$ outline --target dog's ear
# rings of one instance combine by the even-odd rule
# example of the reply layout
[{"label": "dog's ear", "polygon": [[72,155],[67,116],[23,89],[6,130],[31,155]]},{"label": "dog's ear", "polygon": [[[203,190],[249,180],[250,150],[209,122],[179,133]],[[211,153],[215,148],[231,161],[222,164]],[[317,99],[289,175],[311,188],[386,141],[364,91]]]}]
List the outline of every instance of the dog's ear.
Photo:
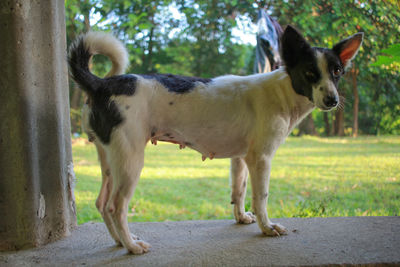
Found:
[{"label": "dog's ear", "polygon": [[281,38],[281,55],[286,66],[290,68],[295,66],[303,57],[307,57],[311,52],[312,54],[312,49],[308,42],[304,38],[295,28],[288,24]]},{"label": "dog's ear", "polygon": [[334,45],[332,49],[339,57],[344,67],[346,68],[350,66],[351,61],[356,55],[362,43],[364,34],[361,32],[358,33],[353,35],[341,41],[335,45]]}]

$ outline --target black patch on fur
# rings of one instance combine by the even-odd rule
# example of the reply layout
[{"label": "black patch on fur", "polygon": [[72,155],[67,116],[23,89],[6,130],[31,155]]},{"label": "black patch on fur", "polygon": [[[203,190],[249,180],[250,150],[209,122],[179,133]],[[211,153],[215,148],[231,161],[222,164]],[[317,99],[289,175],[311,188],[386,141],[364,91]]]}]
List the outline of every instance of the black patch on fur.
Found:
[{"label": "black patch on fur", "polygon": [[[184,76],[168,74],[148,74],[144,75],[140,75],[144,78],[149,79],[154,79],[156,80],[168,89],[169,92],[173,92],[179,94],[187,93],[191,91],[196,85],[196,83],[200,82],[205,84],[211,82],[211,79]],[[170,101],[170,105],[172,105],[171,103]]]},{"label": "black patch on fur", "polygon": [[169,102],[169,105],[173,105],[174,104],[171,100],[171,102]]},{"label": "black patch on fur", "polygon": [[101,94],[107,94],[111,96],[114,95],[125,95],[130,96],[134,94],[136,89],[137,77],[133,75],[126,74],[124,75],[119,75],[106,78],[102,79],[102,81],[97,90]]},{"label": "black patch on fur", "polygon": [[89,70],[89,61],[92,55],[89,51],[85,46],[84,39],[84,35],[78,37],[76,41],[71,45],[69,50],[68,59],[69,68],[72,78],[79,84],[81,89],[85,91],[87,94],[91,95],[97,86],[98,82],[100,78],[92,74]]},{"label": "black patch on fur", "polygon": [[316,49],[311,47],[298,31],[289,25],[282,36],[281,41],[281,54],[285,64],[287,72],[291,78],[292,86],[296,93],[307,97],[311,101],[313,100],[312,93],[312,85],[318,82],[321,78],[321,74],[317,66]]},{"label": "black patch on fur", "polygon": [[94,98],[93,104],[91,108],[90,121],[90,125],[93,130],[100,139],[102,143],[107,144],[110,142],[111,134],[113,129],[123,122],[123,118],[116,105],[113,101],[108,101],[108,99],[104,99],[100,96]]},{"label": "black patch on fur", "polygon": [[135,93],[137,77],[130,75],[119,75],[102,79],[94,93],[90,96],[92,100],[90,120],[90,126],[99,138],[102,143],[107,144],[109,143],[113,129],[122,123],[124,119],[121,114],[116,104],[110,100],[111,96],[126,95],[130,96]]}]

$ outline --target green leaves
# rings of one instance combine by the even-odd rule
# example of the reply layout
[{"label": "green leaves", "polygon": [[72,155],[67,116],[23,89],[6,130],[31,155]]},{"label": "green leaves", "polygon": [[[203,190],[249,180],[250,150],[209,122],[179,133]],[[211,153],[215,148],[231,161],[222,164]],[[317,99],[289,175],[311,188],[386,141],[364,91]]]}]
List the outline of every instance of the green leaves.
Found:
[{"label": "green leaves", "polygon": [[390,46],[386,49],[382,49],[381,52],[384,55],[379,55],[377,61],[371,64],[371,66],[383,66],[381,65],[389,66],[393,65],[400,66],[400,43],[396,44],[394,44]]}]

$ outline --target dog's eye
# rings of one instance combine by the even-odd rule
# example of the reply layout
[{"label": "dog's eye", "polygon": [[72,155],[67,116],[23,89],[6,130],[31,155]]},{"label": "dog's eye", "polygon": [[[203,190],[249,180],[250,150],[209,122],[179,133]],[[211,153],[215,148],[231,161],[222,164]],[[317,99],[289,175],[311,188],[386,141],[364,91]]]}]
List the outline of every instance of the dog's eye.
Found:
[{"label": "dog's eye", "polygon": [[335,67],[333,71],[334,76],[337,77],[341,75],[342,73],[342,69],[339,67]]}]

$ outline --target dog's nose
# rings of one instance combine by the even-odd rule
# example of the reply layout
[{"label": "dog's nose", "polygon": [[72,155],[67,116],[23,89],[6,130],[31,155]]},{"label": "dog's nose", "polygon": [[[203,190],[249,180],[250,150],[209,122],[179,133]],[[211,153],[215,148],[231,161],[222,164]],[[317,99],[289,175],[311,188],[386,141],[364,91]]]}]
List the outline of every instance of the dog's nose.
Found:
[{"label": "dog's nose", "polygon": [[335,95],[328,95],[324,97],[323,101],[326,106],[330,108],[335,107],[337,106],[338,102],[338,97]]}]

